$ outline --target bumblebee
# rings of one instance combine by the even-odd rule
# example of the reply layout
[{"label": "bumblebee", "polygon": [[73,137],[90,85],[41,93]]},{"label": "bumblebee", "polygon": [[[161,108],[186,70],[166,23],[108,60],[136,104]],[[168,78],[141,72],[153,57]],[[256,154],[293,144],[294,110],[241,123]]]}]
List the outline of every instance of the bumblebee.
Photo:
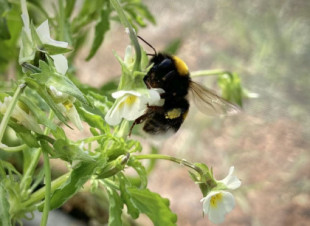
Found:
[{"label": "bumblebee", "polygon": [[168,131],[177,132],[184,121],[188,113],[190,105],[187,97],[190,92],[199,110],[207,114],[216,115],[231,114],[239,112],[239,108],[220,97],[210,90],[195,82],[191,79],[189,70],[185,62],[176,56],[163,53],[157,53],[155,49],[147,42],[139,36],[137,36],[154,50],[154,54],[147,54],[152,56],[150,61],[150,65],[153,65],[144,78],[144,82],[147,88],[161,88],[165,91],[160,97],[165,100],[163,106],[147,106],[147,111],[141,116],[134,121],[130,130],[137,124],[144,123],[143,130],[148,133],[153,135],[167,133]]}]

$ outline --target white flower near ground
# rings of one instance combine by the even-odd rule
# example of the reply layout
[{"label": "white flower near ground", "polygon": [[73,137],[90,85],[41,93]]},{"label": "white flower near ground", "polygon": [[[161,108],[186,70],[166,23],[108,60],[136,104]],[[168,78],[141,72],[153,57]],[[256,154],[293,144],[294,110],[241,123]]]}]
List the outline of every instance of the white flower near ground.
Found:
[{"label": "white flower near ground", "polygon": [[[42,130],[38,124],[35,119],[31,114],[26,112],[17,104],[16,104],[11,115],[11,117],[15,119],[17,122],[17,123],[21,124],[27,128],[33,131],[38,133],[42,133]],[[12,100],[12,96],[8,96],[4,98],[3,102],[0,101],[0,112],[4,115],[9,105]]]},{"label": "white flower near ground", "polygon": [[[234,207],[235,203],[233,195],[229,192],[224,190],[215,190],[208,193],[207,196],[200,200],[203,202],[203,210],[204,214],[208,215],[209,220],[216,224],[221,223],[225,220],[225,218],[226,214],[230,212]],[[235,167],[231,166],[228,175],[222,180],[217,181],[217,183],[221,184],[228,189],[232,190],[236,189],[241,186],[241,182],[234,174],[233,176],[234,168]]]},{"label": "white flower near ground", "polygon": [[125,91],[123,90],[112,93],[112,97],[116,100],[111,109],[110,108],[105,117],[105,121],[110,125],[114,126],[120,123],[123,118],[129,121],[132,121],[139,117],[145,113],[147,109],[147,104],[151,106],[162,106],[164,103],[162,99],[160,98],[160,94],[164,92],[162,89],[144,89],[146,90],[132,91]]}]

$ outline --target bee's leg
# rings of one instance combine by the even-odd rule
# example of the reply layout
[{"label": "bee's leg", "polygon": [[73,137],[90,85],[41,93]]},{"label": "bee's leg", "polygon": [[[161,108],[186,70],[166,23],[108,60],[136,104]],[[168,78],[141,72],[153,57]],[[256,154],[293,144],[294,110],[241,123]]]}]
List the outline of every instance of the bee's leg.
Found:
[{"label": "bee's leg", "polygon": [[130,138],[131,134],[133,128],[136,124],[140,124],[142,123],[149,117],[150,113],[151,112],[146,112],[146,113],[136,119],[135,120],[130,128],[128,136],[129,136]]},{"label": "bee's leg", "polygon": [[161,106],[150,106],[147,102],[147,108],[153,112],[160,112],[160,113],[164,112],[164,108]]}]

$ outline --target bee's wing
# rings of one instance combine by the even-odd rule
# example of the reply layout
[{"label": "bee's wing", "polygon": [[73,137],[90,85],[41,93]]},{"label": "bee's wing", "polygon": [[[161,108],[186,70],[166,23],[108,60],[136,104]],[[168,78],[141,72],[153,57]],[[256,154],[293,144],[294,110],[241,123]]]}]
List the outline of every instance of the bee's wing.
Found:
[{"label": "bee's wing", "polygon": [[213,91],[209,90],[201,85],[195,82],[191,81],[190,86],[190,91],[191,97],[193,100],[195,104],[200,111],[205,114],[214,116],[215,115],[231,115],[240,112],[240,108],[215,94]]}]

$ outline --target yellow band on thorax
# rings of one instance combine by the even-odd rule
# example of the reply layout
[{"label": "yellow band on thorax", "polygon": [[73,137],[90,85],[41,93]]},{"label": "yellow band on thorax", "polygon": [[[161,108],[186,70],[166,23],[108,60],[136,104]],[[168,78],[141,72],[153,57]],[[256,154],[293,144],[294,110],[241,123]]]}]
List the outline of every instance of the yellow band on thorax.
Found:
[{"label": "yellow band on thorax", "polygon": [[176,56],[172,56],[173,60],[174,60],[175,66],[178,72],[181,76],[188,76],[189,72],[188,68],[185,62],[178,57]]}]

